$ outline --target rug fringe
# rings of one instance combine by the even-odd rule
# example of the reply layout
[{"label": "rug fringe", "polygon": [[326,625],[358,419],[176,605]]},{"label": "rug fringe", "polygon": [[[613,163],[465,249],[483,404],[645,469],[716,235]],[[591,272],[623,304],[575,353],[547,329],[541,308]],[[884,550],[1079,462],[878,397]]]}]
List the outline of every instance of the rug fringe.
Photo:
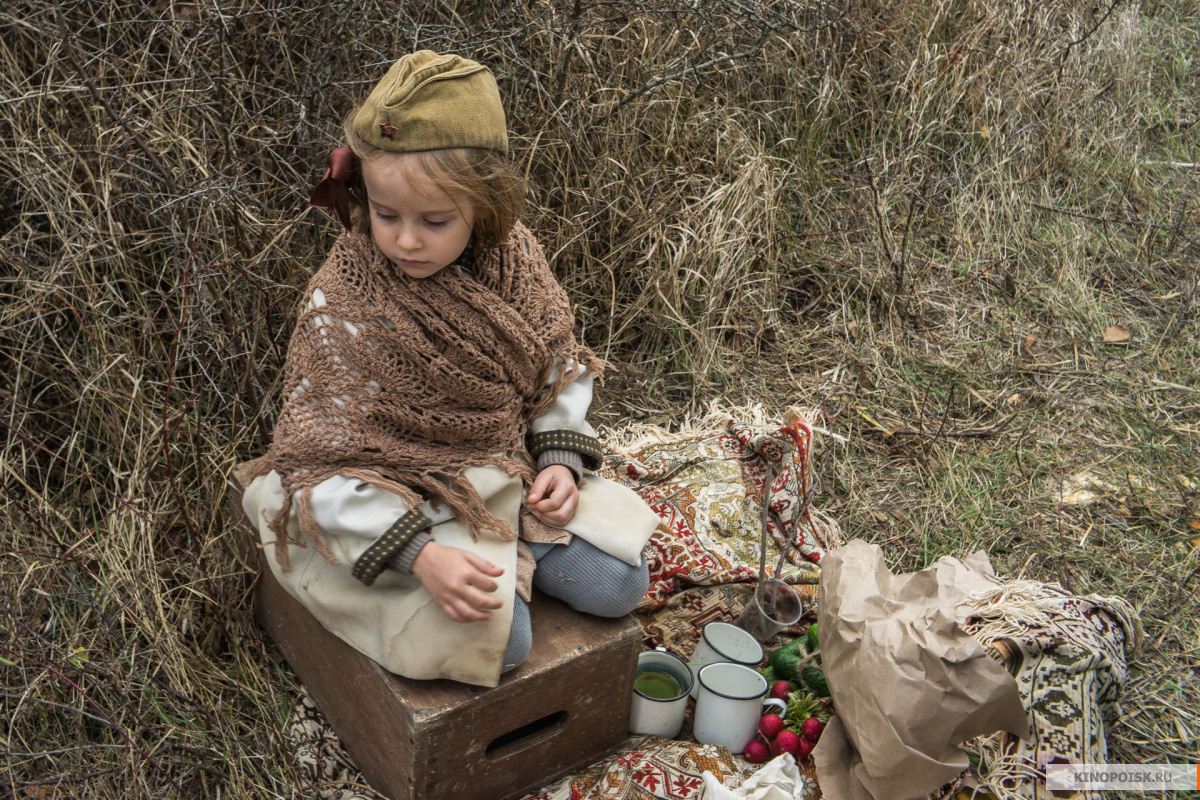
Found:
[{"label": "rug fringe", "polygon": [[815,409],[787,408],[782,418],[770,412],[760,403],[726,405],[716,399],[709,402],[704,412],[698,416],[685,416],[676,430],[650,423],[626,422],[613,426],[601,426],[601,438],[609,449],[619,452],[632,452],[654,444],[661,444],[720,435],[726,433],[731,420],[753,428],[779,427],[801,420],[816,433],[841,439],[832,433],[813,427],[819,418],[819,412]]},{"label": "rug fringe", "polygon": [[831,549],[842,546],[845,542],[839,524],[827,511],[810,507],[808,511],[808,528],[827,549]]},{"label": "rug fringe", "polygon": [[969,594],[958,607],[957,612],[960,620],[971,619],[972,636],[985,647],[998,639],[1012,638],[1034,626],[1047,626],[1056,614],[1061,612],[1062,594],[1048,595],[1044,590],[1046,585],[1033,581],[1014,581]]},{"label": "rug fringe", "polygon": [[[974,617],[971,627],[972,634],[984,647],[1000,639],[1014,638],[1034,626],[1046,626],[1062,613],[1062,600],[1073,596],[1056,583],[1045,584],[1034,581],[1025,580],[1006,583],[968,595],[958,607],[959,621]],[[1109,613],[1124,629],[1127,660],[1135,660],[1140,653],[1145,634],[1136,610],[1129,602],[1122,598],[1091,594],[1080,598]]]},{"label": "rug fringe", "polygon": [[986,755],[988,768],[986,775],[976,775],[983,789],[987,790],[999,800],[1028,800],[1028,787],[1034,784],[1041,776],[1035,766],[1019,756],[1000,754],[1003,743],[1003,734],[995,734],[977,743],[981,753]]}]

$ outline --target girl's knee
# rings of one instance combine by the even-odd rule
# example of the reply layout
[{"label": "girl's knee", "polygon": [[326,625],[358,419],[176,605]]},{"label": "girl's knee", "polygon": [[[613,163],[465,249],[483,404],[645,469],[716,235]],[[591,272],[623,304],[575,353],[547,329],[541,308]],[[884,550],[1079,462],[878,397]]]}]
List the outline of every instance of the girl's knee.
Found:
[{"label": "girl's knee", "polygon": [[644,554],[638,566],[632,566],[598,549],[576,536],[569,545],[555,547],[539,561],[534,576],[534,582],[541,591],[563,600],[577,611],[603,617],[619,617],[632,612],[644,596],[649,586],[649,570]]},{"label": "girl's knee", "polygon": [[590,612],[600,616],[620,617],[633,612],[645,595],[649,587],[649,575],[648,564],[643,554],[637,568],[615,558],[611,559],[620,565],[621,580],[610,584],[611,591],[603,599],[602,610]]}]

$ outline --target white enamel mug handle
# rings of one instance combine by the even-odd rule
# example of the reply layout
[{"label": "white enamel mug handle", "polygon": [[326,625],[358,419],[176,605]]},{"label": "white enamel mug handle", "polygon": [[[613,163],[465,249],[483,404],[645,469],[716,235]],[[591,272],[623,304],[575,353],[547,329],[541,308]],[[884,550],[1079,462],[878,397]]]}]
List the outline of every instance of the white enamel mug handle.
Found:
[{"label": "white enamel mug handle", "polygon": [[771,705],[777,705],[780,709],[780,716],[785,716],[788,707],[784,701],[774,698],[765,698],[763,704],[764,710]]}]

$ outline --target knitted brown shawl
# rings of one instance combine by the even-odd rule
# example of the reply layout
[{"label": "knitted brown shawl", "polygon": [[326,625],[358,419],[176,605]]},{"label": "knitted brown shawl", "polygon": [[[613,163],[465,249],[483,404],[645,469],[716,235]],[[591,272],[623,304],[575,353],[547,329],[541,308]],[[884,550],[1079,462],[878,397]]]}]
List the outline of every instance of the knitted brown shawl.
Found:
[{"label": "knitted brown shawl", "polygon": [[[366,233],[343,233],[308,286],[286,358],[282,406],[271,449],[255,471],[261,474],[274,469],[282,478],[287,501],[270,525],[277,538],[276,556],[283,569],[289,568],[287,522],[296,497],[301,531],[328,560],[334,560],[308,508],[312,487],[334,475],[354,476],[400,494],[411,506],[427,497],[447,504],[477,537],[484,531],[511,540],[517,535],[485,509],[483,501],[461,473],[469,466],[495,464],[530,481],[533,469],[523,443],[529,421],[548,409],[583,366],[598,375],[603,367],[590,350],[576,341],[567,296],[550,271],[542,250],[526,227],[518,223],[502,246],[473,250],[470,278],[449,267],[426,279],[412,279],[396,269]],[[575,363],[546,388],[556,358]],[[316,289],[324,292],[324,306],[309,307]]]}]

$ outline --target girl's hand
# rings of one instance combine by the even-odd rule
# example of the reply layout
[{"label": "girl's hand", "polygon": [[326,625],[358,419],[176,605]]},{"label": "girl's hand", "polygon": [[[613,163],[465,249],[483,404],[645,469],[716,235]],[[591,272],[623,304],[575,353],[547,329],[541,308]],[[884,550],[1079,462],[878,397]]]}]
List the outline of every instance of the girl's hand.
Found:
[{"label": "girl's hand", "polygon": [[491,611],[503,607],[503,602],[492,594],[499,586],[491,579],[503,574],[503,570],[474,554],[461,549],[429,542],[420,551],[412,566],[412,572],[447,616],[458,623],[491,620]]},{"label": "girl's hand", "polygon": [[545,523],[558,527],[566,525],[573,517],[578,504],[579,492],[574,479],[574,475],[568,467],[561,465],[551,465],[543,470],[536,476],[527,499],[533,513]]}]

